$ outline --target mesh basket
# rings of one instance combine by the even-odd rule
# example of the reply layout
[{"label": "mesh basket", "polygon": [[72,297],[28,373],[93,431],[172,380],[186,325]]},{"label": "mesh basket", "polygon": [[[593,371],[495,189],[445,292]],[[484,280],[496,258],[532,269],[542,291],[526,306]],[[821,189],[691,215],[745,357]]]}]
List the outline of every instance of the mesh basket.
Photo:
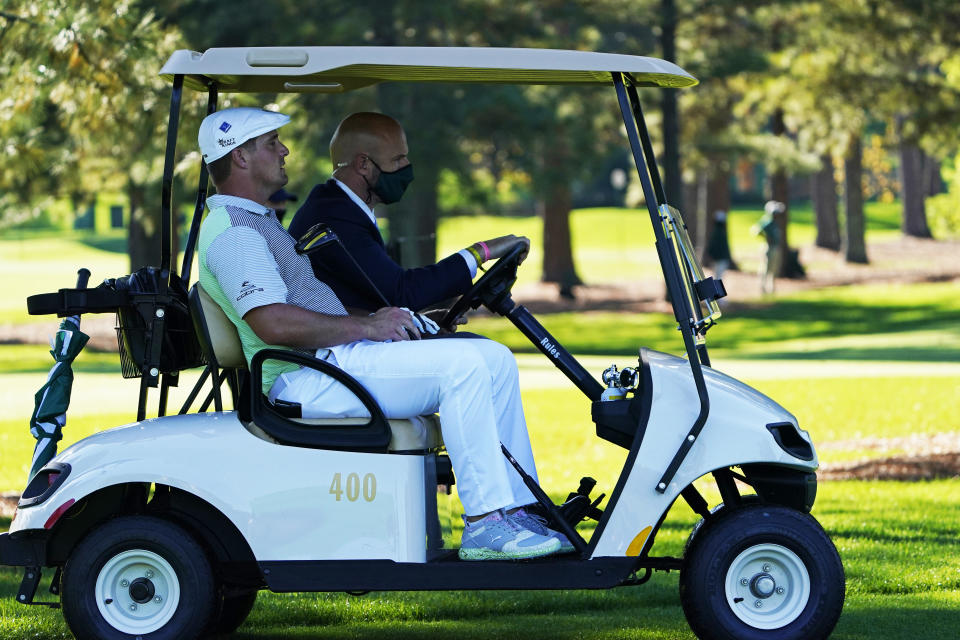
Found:
[{"label": "mesh basket", "polygon": [[[166,323],[160,354],[158,373],[173,373],[186,369],[202,366],[206,364],[202,351],[189,318],[186,327],[177,326],[179,322],[175,319],[176,315],[167,306]],[[147,355],[148,329],[144,320],[135,308],[119,308],[116,317],[116,327],[121,365],[121,370],[123,378],[132,378],[141,377],[143,368],[147,365]]]},{"label": "mesh basket", "polygon": [[[159,369],[157,373],[169,374],[206,364],[200,344],[196,336],[187,304],[186,290],[179,278],[172,277],[166,294],[157,293],[159,280],[155,269],[147,268],[115,281],[116,289],[125,289],[129,295],[129,302],[117,309],[116,327],[121,364],[121,371],[124,378],[139,378],[146,367]],[[157,308],[162,308],[164,325],[159,362],[149,362],[148,350],[153,329],[152,325]]]}]

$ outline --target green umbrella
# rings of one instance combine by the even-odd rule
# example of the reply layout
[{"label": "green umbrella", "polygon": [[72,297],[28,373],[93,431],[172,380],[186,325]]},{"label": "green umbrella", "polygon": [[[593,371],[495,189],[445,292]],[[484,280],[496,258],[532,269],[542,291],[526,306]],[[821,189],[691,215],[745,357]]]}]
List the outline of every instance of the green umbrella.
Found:
[{"label": "green umbrella", "polygon": [[48,375],[46,382],[35,395],[35,408],[30,423],[30,432],[37,440],[31,466],[28,482],[56,455],[57,443],[62,437],[62,429],[66,421],[66,411],[69,405],[73,380],[72,362],[89,340],[89,336],[79,330],[80,316],[66,317],[55,335],[51,352],[55,362]]}]

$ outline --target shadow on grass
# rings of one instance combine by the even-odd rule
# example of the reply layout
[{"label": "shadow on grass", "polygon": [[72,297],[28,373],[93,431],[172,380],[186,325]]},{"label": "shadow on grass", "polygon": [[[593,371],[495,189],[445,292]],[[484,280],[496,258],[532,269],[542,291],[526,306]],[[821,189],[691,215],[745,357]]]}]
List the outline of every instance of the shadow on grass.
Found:
[{"label": "shadow on grass", "polygon": [[913,606],[913,603],[892,603],[889,607],[862,607],[854,608],[846,607],[832,636],[831,640],[873,640],[880,638],[887,640],[915,640],[919,637],[929,640],[951,640],[957,637],[957,631],[960,626],[960,613],[945,606]]},{"label": "shadow on grass", "polygon": [[689,633],[680,606],[675,579],[661,577],[644,586],[598,591],[529,591],[372,593],[359,599],[337,594],[308,594],[293,596],[262,595],[250,619],[234,637],[247,639],[285,637],[336,638],[483,638],[520,636],[524,638],[648,637],[635,631],[648,629],[658,637],[685,637]]},{"label": "shadow on grass", "polygon": [[124,254],[128,254],[128,239],[123,236],[92,236],[78,238],[79,243],[89,247],[103,251],[114,253]]},{"label": "shadow on grass", "polygon": [[[931,331],[960,335],[960,310],[934,303],[857,305],[853,303],[828,300],[785,300],[771,305],[742,307],[724,319],[731,328],[714,336],[713,346],[719,348],[736,348],[748,344],[767,343],[785,340],[829,338],[846,335],[863,336],[906,332]],[[893,346],[890,351],[895,354],[898,348]]]},{"label": "shadow on grass", "polygon": [[[844,300],[802,300],[788,299],[771,304],[743,305],[731,310],[707,338],[712,349],[738,351],[738,357],[763,358],[845,358],[869,360],[910,360],[955,361],[960,357],[960,349],[954,346],[896,345],[896,335],[911,332],[934,332],[960,342],[960,307],[931,302],[862,304]],[[542,322],[566,349],[574,353],[586,355],[601,355],[613,353],[635,353],[640,339],[642,346],[674,353],[682,346],[673,317],[666,314],[622,314],[610,313],[582,315],[563,313],[554,315],[543,314]],[[874,336],[889,335],[891,344],[873,346],[831,347],[805,352],[795,350],[770,352],[769,347],[784,341],[827,339],[843,336]],[[512,327],[485,325],[482,330],[490,337],[505,343],[517,352],[535,352],[536,348]],[[748,353],[761,348],[762,353]]]},{"label": "shadow on grass", "polygon": [[929,522],[925,523],[922,529],[910,528],[909,524],[905,523],[898,526],[886,520],[883,528],[866,528],[854,525],[832,525],[827,532],[834,541],[844,538],[859,542],[873,542],[897,546],[913,544],[933,545],[941,547],[945,550],[952,548],[960,548],[955,528],[947,524],[940,526]]},{"label": "shadow on grass", "polygon": [[[231,638],[257,640],[280,638],[358,638],[380,640],[399,638],[455,638],[486,640],[490,638],[521,637],[525,640],[599,637],[662,638],[686,638],[689,633],[679,602],[675,577],[657,576],[647,585],[599,591],[527,591],[371,593],[361,598],[341,594],[274,594],[262,591],[250,617]],[[39,630],[28,635],[38,640],[60,638],[64,627],[60,613],[43,608],[19,606],[13,601],[22,573],[14,569],[2,568],[0,572],[0,606],[10,614],[11,629]],[[48,599],[46,575],[37,594]]]}]

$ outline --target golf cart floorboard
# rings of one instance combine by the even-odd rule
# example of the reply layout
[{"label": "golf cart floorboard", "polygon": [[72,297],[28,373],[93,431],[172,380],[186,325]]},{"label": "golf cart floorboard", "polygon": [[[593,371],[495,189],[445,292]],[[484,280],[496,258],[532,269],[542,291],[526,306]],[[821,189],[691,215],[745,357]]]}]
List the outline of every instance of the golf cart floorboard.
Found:
[{"label": "golf cart floorboard", "polygon": [[515,589],[600,589],[613,587],[626,582],[634,571],[648,567],[667,569],[680,567],[664,558],[612,557],[583,560],[574,554],[550,558],[518,561],[460,561],[453,552],[427,563],[400,563],[388,560],[284,561],[265,561],[259,563],[269,590],[276,592],[322,591],[456,590]]}]

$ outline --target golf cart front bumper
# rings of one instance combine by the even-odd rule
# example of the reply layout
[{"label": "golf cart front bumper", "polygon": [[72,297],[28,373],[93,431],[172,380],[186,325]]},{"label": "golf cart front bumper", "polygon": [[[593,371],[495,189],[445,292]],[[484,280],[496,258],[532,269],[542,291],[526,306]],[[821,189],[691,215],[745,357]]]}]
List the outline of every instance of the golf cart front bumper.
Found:
[{"label": "golf cart front bumper", "polygon": [[37,566],[44,566],[46,562],[47,540],[46,531],[40,532],[33,531],[16,534],[0,533],[0,566],[20,567]]}]

